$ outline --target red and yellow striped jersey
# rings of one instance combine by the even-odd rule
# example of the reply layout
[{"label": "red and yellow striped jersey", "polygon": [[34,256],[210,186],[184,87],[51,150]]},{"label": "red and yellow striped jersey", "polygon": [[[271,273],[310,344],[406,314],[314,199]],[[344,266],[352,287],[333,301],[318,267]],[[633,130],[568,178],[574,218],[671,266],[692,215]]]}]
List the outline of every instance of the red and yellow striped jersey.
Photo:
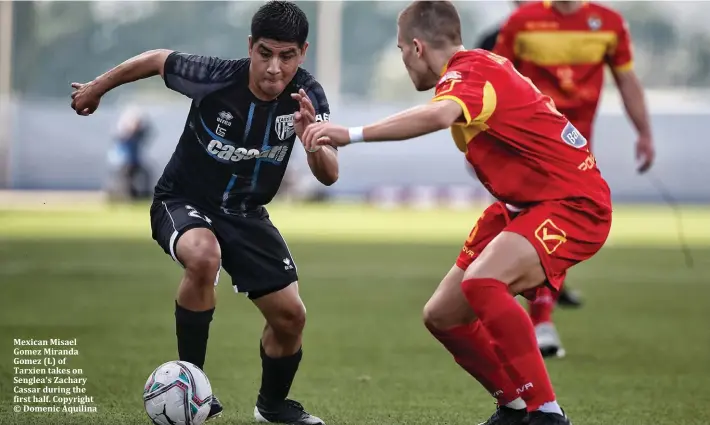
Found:
[{"label": "red and yellow striped jersey", "polygon": [[502,28],[494,51],[512,61],[520,72],[531,79],[541,91],[553,99],[558,109],[574,121],[573,117],[591,122],[595,114],[604,80],[604,66],[609,65],[616,73],[632,70],[633,63],[631,42],[627,24],[621,15],[610,8],[594,3],[586,2],[573,14],[562,14],[548,2],[535,2],[521,7],[514,12]]}]

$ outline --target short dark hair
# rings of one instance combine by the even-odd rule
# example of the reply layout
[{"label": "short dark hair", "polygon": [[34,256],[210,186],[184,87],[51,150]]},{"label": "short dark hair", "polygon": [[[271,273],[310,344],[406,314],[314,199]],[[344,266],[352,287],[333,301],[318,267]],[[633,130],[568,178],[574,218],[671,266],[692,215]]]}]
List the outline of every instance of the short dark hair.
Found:
[{"label": "short dark hair", "polygon": [[428,42],[435,48],[443,47],[447,44],[462,45],[460,17],[453,3],[449,1],[428,1],[420,0],[412,3],[400,13],[399,18],[400,29],[408,43],[415,38]]},{"label": "short dark hair", "polygon": [[305,44],[309,30],[309,23],[306,15],[295,3],[287,1],[273,0],[261,6],[252,18],[251,27],[252,42],[265,38],[283,42],[296,42],[301,48]]}]

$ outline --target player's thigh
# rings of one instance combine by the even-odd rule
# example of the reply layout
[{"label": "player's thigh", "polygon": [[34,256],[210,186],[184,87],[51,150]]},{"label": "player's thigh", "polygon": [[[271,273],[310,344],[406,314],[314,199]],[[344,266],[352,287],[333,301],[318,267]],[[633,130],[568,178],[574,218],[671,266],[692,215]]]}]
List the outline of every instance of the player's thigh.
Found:
[{"label": "player's thigh", "polygon": [[153,239],[181,266],[189,268],[204,266],[211,266],[216,262],[219,269],[220,249],[218,241],[215,236],[212,219],[187,201],[178,199],[163,201],[155,201],[151,207],[150,215]]},{"label": "player's thigh", "polygon": [[445,330],[453,327],[472,322],[476,318],[461,289],[461,285],[465,271],[455,264],[442,280],[433,294],[424,307],[423,312],[423,319],[426,326],[431,329]]},{"label": "player's thigh", "polygon": [[476,318],[461,290],[461,285],[464,276],[464,272],[478,257],[483,250],[510,221],[509,215],[503,203],[497,202],[488,207],[481,215],[475,224],[464,244],[457,259],[456,263],[442,280],[432,296],[424,307],[424,321],[428,328],[444,329],[470,322]]},{"label": "player's thigh", "polygon": [[232,283],[238,292],[245,293],[253,300],[281,290],[298,281],[297,267],[285,241],[280,233],[270,221],[267,215],[256,217],[221,217],[215,221],[222,249],[222,265],[232,278]]},{"label": "player's thigh", "polygon": [[540,262],[537,252],[528,239],[514,232],[504,230],[499,234],[485,247],[476,260],[466,270],[464,279],[494,279],[502,282],[509,286],[511,293],[518,293],[518,287],[537,287],[545,281],[545,274]]}]

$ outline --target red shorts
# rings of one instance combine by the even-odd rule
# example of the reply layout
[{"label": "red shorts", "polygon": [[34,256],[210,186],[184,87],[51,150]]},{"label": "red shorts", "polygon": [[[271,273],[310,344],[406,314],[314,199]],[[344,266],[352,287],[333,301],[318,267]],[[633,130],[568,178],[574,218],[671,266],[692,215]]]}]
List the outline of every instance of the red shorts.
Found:
[{"label": "red shorts", "polygon": [[[497,202],[489,206],[483,213],[469,235],[456,262],[457,266],[466,270],[489,243],[504,230],[518,234],[529,240],[537,252],[547,278],[547,284],[556,290],[560,289],[569,268],[590,258],[599,251],[607,239],[611,226],[611,210],[585,200],[551,201],[540,203],[518,212],[509,211],[504,203]],[[524,294],[529,298],[534,298],[534,294]]]}]

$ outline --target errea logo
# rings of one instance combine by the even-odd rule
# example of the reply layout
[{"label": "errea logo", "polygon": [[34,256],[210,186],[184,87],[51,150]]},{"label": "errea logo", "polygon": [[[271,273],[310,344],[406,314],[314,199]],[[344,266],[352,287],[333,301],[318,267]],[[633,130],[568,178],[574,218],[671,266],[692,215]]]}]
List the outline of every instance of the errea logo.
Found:
[{"label": "errea logo", "polygon": [[229,126],[233,125],[231,121],[234,117],[230,112],[226,111],[221,111],[218,115],[217,122],[224,125]]}]

